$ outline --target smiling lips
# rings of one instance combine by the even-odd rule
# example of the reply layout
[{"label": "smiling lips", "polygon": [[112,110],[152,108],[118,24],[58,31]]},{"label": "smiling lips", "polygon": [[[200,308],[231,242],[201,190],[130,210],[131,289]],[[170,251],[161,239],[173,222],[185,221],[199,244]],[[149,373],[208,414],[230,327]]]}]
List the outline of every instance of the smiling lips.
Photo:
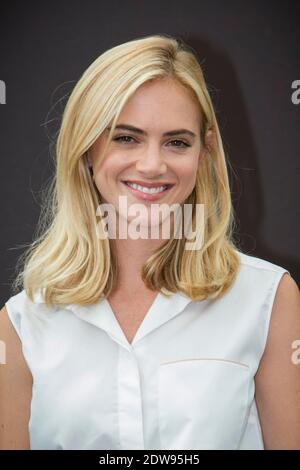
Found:
[{"label": "smiling lips", "polygon": [[162,181],[153,183],[146,182],[139,180],[125,180],[127,181],[122,181],[126,183],[137,184],[141,186],[149,188],[165,186],[169,186],[173,185],[173,184]]},{"label": "smiling lips", "polygon": [[143,200],[148,200],[152,201],[158,199],[167,192],[175,184],[165,183],[166,182],[148,183],[142,181],[132,180],[130,181],[122,181],[130,190],[134,195]]}]

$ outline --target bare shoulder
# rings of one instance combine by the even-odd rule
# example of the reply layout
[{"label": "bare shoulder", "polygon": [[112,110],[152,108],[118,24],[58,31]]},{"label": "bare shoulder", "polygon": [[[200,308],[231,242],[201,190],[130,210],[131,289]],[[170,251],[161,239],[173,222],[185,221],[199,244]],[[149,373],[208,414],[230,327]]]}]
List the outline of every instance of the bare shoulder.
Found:
[{"label": "bare shoulder", "polygon": [[[255,378],[256,392],[256,401],[261,422],[265,448],[270,449],[300,449],[300,361],[296,360],[295,348],[300,345],[300,295],[298,286],[294,279],[286,272],[282,277],[278,285],[273,305],[266,347]],[[300,348],[299,355],[300,360]]]},{"label": "bare shoulder", "polygon": [[284,273],[279,283],[277,290],[273,307],[274,311],[279,308],[283,305],[287,306],[292,307],[291,313],[299,313],[299,309],[300,305],[300,294],[298,286],[296,282],[288,273]]},{"label": "bare shoulder", "polygon": [[30,408],[32,388],[32,376],[23,356],[21,342],[19,337],[15,330],[7,313],[6,306],[0,310],[0,330],[1,352],[0,377],[0,449],[30,449],[28,429],[28,423],[30,415]]}]

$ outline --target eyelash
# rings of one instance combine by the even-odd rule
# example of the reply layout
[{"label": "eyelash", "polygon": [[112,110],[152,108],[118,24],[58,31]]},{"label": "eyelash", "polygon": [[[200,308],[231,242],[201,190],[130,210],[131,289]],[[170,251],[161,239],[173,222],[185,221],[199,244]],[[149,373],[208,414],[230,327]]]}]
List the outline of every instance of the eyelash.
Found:
[{"label": "eyelash", "polygon": [[[115,141],[121,142],[124,144],[129,144],[133,142],[127,142],[120,139],[127,138],[129,138],[135,140],[133,137],[125,135],[120,135],[122,136],[118,136],[113,139]],[[176,146],[175,144],[175,148],[186,148],[191,146],[191,145],[187,143],[180,139],[175,139],[169,142],[180,142],[184,145],[182,146]]]}]

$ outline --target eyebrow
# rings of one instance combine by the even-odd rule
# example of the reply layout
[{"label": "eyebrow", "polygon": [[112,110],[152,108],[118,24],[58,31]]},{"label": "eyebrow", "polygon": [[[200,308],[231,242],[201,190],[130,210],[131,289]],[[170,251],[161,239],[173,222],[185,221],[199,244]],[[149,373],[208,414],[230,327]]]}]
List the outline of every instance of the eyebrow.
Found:
[{"label": "eyebrow", "polygon": [[[128,124],[119,124],[115,126],[115,129],[118,129],[125,130],[133,132],[146,136],[147,134],[144,130],[140,129]],[[177,130],[172,130],[164,133],[163,136],[170,136],[186,134],[192,137],[196,137],[196,134],[191,131],[187,129],[175,129]],[[112,128],[107,126],[106,130],[110,130]]]}]

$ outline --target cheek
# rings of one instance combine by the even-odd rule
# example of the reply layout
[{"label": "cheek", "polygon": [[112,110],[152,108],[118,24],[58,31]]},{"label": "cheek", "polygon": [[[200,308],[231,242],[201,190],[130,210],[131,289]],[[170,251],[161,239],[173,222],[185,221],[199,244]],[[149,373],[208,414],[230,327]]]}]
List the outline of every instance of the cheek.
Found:
[{"label": "cheek", "polygon": [[182,185],[190,187],[192,186],[193,187],[195,183],[196,179],[196,175],[198,170],[198,163],[195,161],[193,161],[188,164],[178,166],[177,171],[178,178],[181,184]]},{"label": "cheek", "polygon": [[97,179],[101,180],[102,181],[107,181],[109,180],[118,178],[118,176],[126,167],[126,163],[124,162],[124,158],[120,158],[119,156],[110,154],[112,155],[107,155],[100,166],[97,170],[97,176],[96,174]]},{"label": "cheek", "polygon": [[183,202],[192,192],[196,182],[196,177],[198,169],[198,164],[194,161],[187,164],[178,166],[176,170],[177,177],[179,182],[179,191],[178,196]]},{"label": "cheek", "polygon": [[118,155],[111,153],[105,157],[101,164],[97,169],[94,178],[95,183],[99,192],[102,196],[103,200],[108,202],[113,200],[118,193],[119,189],[115,187],[120,183],[118,183],[121,174],[126,168],[126,163],[124,163],[124,158],[122,158]]}]

